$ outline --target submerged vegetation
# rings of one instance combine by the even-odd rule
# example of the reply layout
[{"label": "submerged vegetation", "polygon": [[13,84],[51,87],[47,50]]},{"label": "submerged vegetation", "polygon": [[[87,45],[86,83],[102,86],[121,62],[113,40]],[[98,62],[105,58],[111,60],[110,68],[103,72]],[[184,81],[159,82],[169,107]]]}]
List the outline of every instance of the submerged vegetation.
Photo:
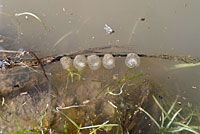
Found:
[{"label": "submerged vegetation", "polygon": [[75,75],[78,76],[78,79],[80,82],[81,76],[80,72],[75,73],[77,72],[72,72],[71,69],[68,69],[69,74],[71,78],[71,81],[74,82],[74,77]]},{"label": "submerged vegetation", "polygon": [[178,69],[187,68],[191,67],[200,66],[200,62],[198,63],[189,63],[185,64],[187,63],[182,64],[178,64],[176,65],[172,68],[170,69]]},{"label": "submerged vegetation", "polygon": [[[70,83],[72,87],[65,86],[64,88],[59,85],[55,92],[51,91],[51,95],[55,102],[52,102],[52,109],[48,104],[43,112],[39,111],[38,117],[34,117],[34,122],[30,129],[24,130],[20,127],[20,123],[16,118],[17,116],[14,110],[7,104],[2,101],[2,110],[5,105],[8,113],[5,117],[3,110],[0,113],[1,120],[11,126],[13,126],[19,131],[11,132],[4,131],[0,125],[0,132],[8,134],[38,133],[41,134],[51,134],[60,132],[65,134],[72,133],[80,134],[83,133],[95,134],[102,133],[130,133],[137,130],[133,129],[137,127],[139,133],[140,131],[141,122],[146,123],[139,115],[141,111],[145,113],[155,125],[156,128],[148,128],[144,130],[154,129],[152,131],[160,134],[171,133],[179,133],[187,131],[195,134],[199,134],[199,126],[192,122],[194,117],[200,118],[198,114],[192,113],[183,113],[188,116],[183,117],[182,113],[184,108],[176,109],[177,98],[167,112],[154,95],[152,96],[154,101],[159,108],[161,112],[160,118],[153,117],[148,111],[146,103],[152,103],[149,96],[153,94],[152,84],[146,77],[145,73],[133,73],[134,67],[126,71],[123,76],[112,79],[108,78],[104,80],[95,76],[95,80],[81,80],[83,73],[80,71],[75,71],[69,68],[61,79],[61,83],[67,74],[71,79],[71,84],[67,79],[67,84]],[[18,54],[14,56],[7,56],[10,57],[2,60],[5,65],[5,69],[9,69],[18,66],[24,66],[30,68],[35,71],[38,72],[34,67],[41,66],[42,71],[49,83],[49,79],[43,66],[59,61],[63,57],[68,56],[73,59],[79,54],[88,55],[94,54],[100,57],[102,57],[106,54],[100,50],[109,49],[114,47],[123,48],[119,46],[105,46],[103,47],[92,48],[68,54],[38,58],[34,52],[22,51],[24,52],[14,51],[0,50],[1,53]],[[179,60],[188,64],[180,64],[175,66],[175,69],[194,66],[199,66],[200,63],[193,63],[197,61],[197,59],[185,56],[155,55],[148,55],[139,53],[138,57],[157,58],[172,60]],[[12,16],[6,13],[0,13],[12,17],[26,16],[28,15],[33,17],[41,23],[47,32],[47,26],[36,14],[28,12],[22,12],[24,13],[19,13]],[[120,53],[109,51],[110,55],[114,57],[126,57],[129,52],[124,52]],[[68,32],[61,37],[54,45],[54,48],[67,37],[72,34],[72,32]],[[134,34],[136,27],[141,19],[139,18],[133,28],[132,33]],[[69,98],[71,106],[65,107],[61,107],[64,105],[68,105],[67,99]],[[32,58],[22,58],[26,54],[32,55]],[[53,119],[49,119],[48,114],[53,114]],[[127,42],[129,44],[132,39],[132,34]],[[13,121],[9,120],[6,116],[13,117]],[[68,111],[67,109],[73,109],[72,111]],[[84,83],[87,87],[83,87]],[[64,89],[61,92],[60,89]],[[119,92],[115,91],[119,89]],[[83,108],[87,106],[87,109]],[[34,107],[37,103],[33,105]]]},{"label": "submerged vegetation", "polygon": [[[138,108],[147,115],[155,124],[158,130],[158,132],[159,134],[176,133],[184,131],[188,131],[195,134],[200,134],[199,125],[199,121],[197,126],[192,126],[190,125],[193,117],[197,115],[193,113],[188,113],[187,117],[184,118],[180,113],[182,110],[182,108],[181,108],[176,111],[175,110],[175,106],[177,102],[177,99],[174,101],[170,108],[167,112],[165,110],[158,101],[155,96],[152,96],[158,107],[160,108],[161,112],[161,117],[159,121],[152,117],[152,115],[147,112],[147,111],[140,107]],[[160,124],[158,123],[161,122]]]},{"label": "submerged vegetation", "polygon": [[[121,76],[113,76],[112,80],[103,81],[100,76],[99,80],[101,81],[100,85],[100,89],[95,88],[97,87],[92,87],[91,90],[87,89],[92,83],[93,77],[91,81],[86,78],[86,80],[80,79],[85,76],[84,72],[76,71],[69,69],[62,73],[61,79],[70,77],[72,79],[66,82],[71,84],[64,90],[60,91],[61,96],[57,96],[58,99],[63,98],[63,100],[67,99],[74,94],[74,100],[71,106],[68,103],[62,102],[64,105],[68,105],[68,107],[59,106],[55,105],[54,110],[50,109],[48,105],[47,105],[45,110],[41,113],[39,117],[36,117],[35,122],[31,129],[24,130],[20,127],[19,123],[15,118],[15,123],[11,124],[9,120],[1,113],[1,119],[5,122],[13,126],[17,127],[18,131],[12,132],[4,132],[8,134],[37,133],[44,134],[53,133],[62,133],[66,134],[71,133],[75,133],[79,134],[84,133],[95,134],[107,132],[114,133],[126,133],[128,134],[134,131],[140,130],[141,122],[145,123],[147,121],[142,119],[139,111],[143,112],[150,118],[157,128],[146,128],[151,130],[151,132],[156,132],[161,134],[170,133],[176,133],[188,131],[195,134],[199,134],[198,125],[194,125],[192,121],[196,114],[192,113],[183,113],[188,115],[184,118],[180,112],[184,111],[183,108],[176,109],[177,100],[175,100],[167,112],[165,109],[153,95],[153,99],[156,104],[161,110],[161,115],[160,119],[156,117],[156,118],[145,110],[147,106],[146,103],[151,103],[149,95],[155,94],[149,81],[147,79],[147,75],[143,73],[139,73],[135,72],[136,68],[131,69],[127,69]],[[92,117],[90,122],[88,123],[86,119],[85,114],[81,115],[81,111],[85,111],[83,110],[95,112],[95,116]],[[108,114],[104,111],[114,111],[111,115],[107,116],[104,121],[103,119],[98,117],[102,113],[96,114],[96,109],[100,111],[104,114]],[[48,112],[56,114],[53,120],[48,120]],[[88,87],[78,89],[83,85],[84,81]],[[81,98],[84,92],[89,93],[85,95],[86,100]],[[105,107],[98,107],[98,105],[104,105],[100,103],[104,103]],[[94,105],[94,109],[90,109],[92,105]],[[69,112],[67,109],[75,109]],[[59,126],[59,130],[57,132],[56,127]],[[110,105],[111,108],[109,110],[107,105]],[[76,113],[80,113],[80,117],[76,114]],[[11,113],[15,114],[15,111],[9,110],[13,111]],[[76,95],[80,93],[80,96]]]},{"label": "submerged vegetation", "polygon": [[[106,124],[110,121],[107,121],[100,125],[94,125],[83,127],[78,126],[78,124],[76,123],[69,117],[63,112],[59,111],[64,117],[68,120],[75,126],[77,130],[77,134],[79,134],[81,130],[87,129],[91,129],[91,132],[88,134],[93,134],[98,132],[96,131],[102,128],[106,128],[110,127],[112,130],[112,127],[119,127],[119,125],[117,124]],[[65,124],[65,129],[67,129],[66,125]],[[117,134],[120,132],[115,133]]]},{"label": "submerged vegetation", "polygon": [[[158,101],[154,95],[153,94],[153,99],[158,107],[160,108],[161,112],[161,116],[159,120],[152,117],[153,116],[141,107],[138,107],[138,109],[146,114],[153,122],[157,128],[157,132],[155,129],[155,133],[163,134],[174,133],[184,132],[187,131],[196,134],[200,134],[199,129],[199,122],[197,122],[197,126],[189,124],[195,124],[191,122],[194,117],[199,117],[200,115],[193,113],[187,113],[187,116],[184,118],[181,114],[182,108],[178,109],[176,112],[175,108],[176,109],[175,107],[177,103],[177,99],[175,100],[167,112]],[[75,107],[81,107],[81,105],[79,106],[72,106],[70,107],[57,109],[56,112],[59,113],[65,117],[66,121],[68,121],[77,129],[73,132],[77,134],[79,134],[83,133],[80,131],[85,130],[89,130],[87,134],[98,134],[98,131],[102,131],[102,130],[106,131],[110,131],[113,127],[117,128],[116,134],[120,134],[120,125],[118,124],[108,124],[110,120],[108,120],[101,124],[88,126],[83,127],[79,125],[61,110],[62,109],[69,109]],[[32,130],[22,130],[19,125],[17,121],[14,124],[9,121],[1,114],[1,119],[10,124],[18,127],[19,131],[13,132],[3,132],[6,134],[15,134],[36,133],[40,134],[51,133],[58,133],[44,125],[43,123],[47,115],[48,109],[48,105],[47,105],[45,110],[37,120],[38,120],[39,125],[37,128],[34,124],[34,126]],[[67,124],[63,124],[63,133],[66,134],[70,131]],[[5,104],[9,109],[11,109],[9,105]],[[15,114],[14,112],[11,113]],[[127,134],[129,133],[128,131]]]},{"label": "submerged vegetation", "polygon": [[[36,118],[32,126],[31,129],[25,130],[24,131],[21,127],[20,120],[16,119],[15,120],[14,124],[10,124],[11,120],[7,119],[8,115],[3,116],[3,112],[1,118],[4,122],[5,122],[12,126],[16,126],[18,130],[19,131],[12,132],[2,129],[3,132],[8,134],[37,133],[44,134],[53,133],[57,133],[56,128],[51,125],[53,125],[57,124],[51,124],[51,120],[49,123],[48,118],[48,114],[52,112],[59,116],[64,121],[59,122],[59,120],[57,121],[56,122],[62,125],[63,126],[62,130],[64,130],[60,133],[76,133],[81,134],[83,130],[83,133],[95,134],[99,133],[112,131],[112,133],[120,133],[122,132],[121,123],[116,120],[111,119],[111,120],[108,118],[103,121],[102,119],[100,120],[96,117],[98,120],[102,122],[103,123],[97,123],[94,119],[90,121],[92,122],[84,126],[81,126],[85,123],[79,123],[83,121],[78,121],[70,114],[71,115],[67,115],[71,112],[67,110],[74,109],[74,110],[78,108],[81,109],[87,106],[89,111],[90,104],[89,106],[89,102],[84,102],[83,105],[74,105],[66,107],[56,107],[56,110],[51,110],[48,104],[42,113],[38,116]],[[132,77],[128,76],[128,72],[132,71],[131,70],[130,68],[121,79],[115,80],[114,81],[117,85],[121,85],[121,83],[124,83],[121,88],[121,93],[117,95],[120,96],[122,93],[122,89],[124,88],[125,84],[130,82],[135,79],[140,77],[142,75],[135,75],[135,77],[131,76]],[[116,103],[114,98],[111,98],[114,93],[113,94],[110,90],[108,94],[112,96],[104,95],[106,94],[106,90],[103,90],[98,92],[102,93],[101,92],[103,91],[102,95],[102,99],[108,99],[108,105],[111,105],[111,107],[119,109],[118,108],[115,103]],[[81,82],[80,77],[79,79],[80,75],[79,73],[78,75],[78,81],[74,81],[74,76],[72,75],[77,75],[77,74],[73,72],[70,70],[68,70],[68,73],[71,78],[71,84],[73,85],[77,83],[77,84]],[[10,110],[13,115],[16,111],[12,110],[11,107],[7,107],[8,109],[6,110],[5,107],[6,106],[8,105],[7,102],[3,104],[4,108],[8,113]],[[109,86],[106,83],[105,87]],[[102,103],[103,100],[98,101]],[[108,123],[110,122],[117,122],[115,123]],[[72,89],[76,91],[78,89]],[[82,118],[80,117],[82,116],[78,117],[76,118]],[[95,124],[99,124],[100,125],[95,125]],[[66,77],[66,75],[62,77]],[[68,92],[70,92],[69,90],[68,88]]]}]

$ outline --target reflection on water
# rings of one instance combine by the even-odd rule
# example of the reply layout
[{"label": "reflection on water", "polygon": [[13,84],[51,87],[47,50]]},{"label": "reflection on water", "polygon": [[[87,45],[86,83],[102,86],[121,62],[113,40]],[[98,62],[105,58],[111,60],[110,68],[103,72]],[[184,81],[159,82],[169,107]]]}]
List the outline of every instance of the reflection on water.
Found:
[{"label": "reflection on water", "polygon": [[[0,70],[0,132],[15,132],[19,131],[22,133],[28,132],[43,133],[77,133],[78,130],[82,133],[88,133],[94,131],[98,133],[154,133],[159,131],[156,125],[145,113],[138,110],[140,106],[149,113],[158,121],[158,124],[162,123],[162,111],[151,96],[154,95],[164,108],[169,109],[174,100],[178,98],[175,108],[169,116],[174,115],[179,108],[184,108],[174,120],[178,122],[193,112],[198,114],[189,122],[197,132],[198,131],[199,115],[200,71],[199,66],[171,70],[172,66],[181,62],[147,58],[142,58],[140,67],[128,69],[125,64],[125,58],[121,57],[115,57],[115,66],[108,70],[102,67],[92,70],[87,66],[80,72],[73,68],[69,70],[64,70],[59,62],[46,65],[44,69],[50,81],[45,77],[43,68],[37,67],[20,66],[5,70]],[[106,0],[100,1],[94,0],[76,1],[70,0],[66,1],[38,0],[33,1],[19,0],[0,0],[0,49],[11,50],[17,50],[21,49],[34,52],[40,57],[45,57],[57,55],[73,52],[87,48],[93,48],[99,46],[114,45],[125,46],[129,45],[130,48],[117,50],[116,52],[127,51],[148,54],[163,54],[193,56],[199,57],[199,18],[195,16],[199,9],[199,1],[181,1],[177,0],[161,1],[129,0],[125,1],[115,0]],[[27,12],[33,13],[43,21],[47,27],[48,31],[45,31],[42,24],[32,16],[15,16],[16,13],[22,13]],[[1,52],[1,59],[10,58]],[[109,52],[109,50],[103,50],[102,53]]]},{"label": "reflection on water", "polygon": [[[197,5],[199,5],[199,1],[181,1],[177,0],[163,1],[159,1],[131,0],[125,1],[116,0],[118,1],[110,0],[111,1],[104,0],[100,2],[96,0],[92,1],[88,0],[84,1],[76,1],[71,0],[58,2],[49,0],[40,1],[38,0],[34,1],[18,0],[0,0],[2,6],[3,4],[3,12],[8,13],[14,16],[15,13],[30,12],[35,14],[43,20],[47,26],[49,31],[45,31],[40,23],[32,17],[28,16],[15,17],[19,21],[21,37],[21,43],[14,46],[7,46],[6,49],[11,48],[16,49],[23,48],[27,50],[32,50],[40,52],[40,56],[44,56],[73,51],[85,47],[92,47],[108,45],[132,45],[135,50],[146,53],[157,53],[155,54],[167,53],[177,55],[191,55],[198,56],[199,45],[198,44],[199,40],[198,35],[200,30],[198,25],[200,20],[195,14],[199,9]],[[0,15],[5,21],[0,28],[14,25],[8,17]],[[116,31],[110,35],[105,34],[104,25],[106,24]],[[54,44],[64,35],[68,33],[72,33],[64,39],[54,48]],[[145,20],[138,23],[136,29],[134,26],[139,18],[145,18]],[[1,32],[2,36],[9,29],[5,29]],[[20,30],[15,27],[12,27],[11,31]],[[11,35],[18,33],[10,33]],[[131,42],[129,40],[131,36]]]}]

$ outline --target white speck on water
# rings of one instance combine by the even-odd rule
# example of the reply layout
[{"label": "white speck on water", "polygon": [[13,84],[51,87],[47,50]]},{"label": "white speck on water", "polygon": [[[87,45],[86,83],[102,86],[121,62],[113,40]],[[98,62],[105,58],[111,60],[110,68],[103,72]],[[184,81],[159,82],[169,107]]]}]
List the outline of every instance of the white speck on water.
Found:
[{"label": "white speck on water", "polygon": [[105,30],[107,34],[111,34],[115,32],[111,27],[106,24],[105,23],[104,30]]}]

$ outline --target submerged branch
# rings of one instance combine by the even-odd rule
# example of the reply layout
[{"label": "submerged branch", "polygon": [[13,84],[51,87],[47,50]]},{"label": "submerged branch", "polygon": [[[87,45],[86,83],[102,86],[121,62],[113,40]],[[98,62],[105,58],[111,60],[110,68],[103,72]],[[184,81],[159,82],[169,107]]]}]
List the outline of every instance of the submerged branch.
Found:
[{"label": "submerged branch", "polygon": [[[94,54],[100,57],[103,57],[104,55],[104,54],[108,53],[113,55],[113,57],[126,57],[129,53],[133,53],[129,51],[131,50],[128,47],[127,51],[123,52],[113,52],[115,51],[101,52],[104,50],[113,49],[111,48],[123,49],[127,47],[119,46],[114,46],[110,45],[110,46],[97,47],[79,51],[71,53],[61,54],[63,55],[51,56],[43,58],[37,58],[35,54],[32,52],[26,52],[31,54],[37,59],[26,59],[18,60],[10,62],[9,63],[5,68],[11,68],[15,66],[21,66],[25,64],[32,67],[34,66],[39,67],[37,66],[41,66],[44,73],[45,75],[45,72],[43,66],[47,65],[48,64],[60,61],[61,58],[67,56],[73,59],[74,59],[76,55],[80,55],[82,54],[86,56],[86,57],[92,54]],[[176,61],[180,61],[186,63],[196,63],[200,62],[200,59],[189,56],[174,56],[165,54],[157,55],[153,55],[138,53],[134,52],[140,57],[147,58],[156,58],[170,60]],[[1,49],[0,53],[19,53],[18,51],[2,50]]]}]

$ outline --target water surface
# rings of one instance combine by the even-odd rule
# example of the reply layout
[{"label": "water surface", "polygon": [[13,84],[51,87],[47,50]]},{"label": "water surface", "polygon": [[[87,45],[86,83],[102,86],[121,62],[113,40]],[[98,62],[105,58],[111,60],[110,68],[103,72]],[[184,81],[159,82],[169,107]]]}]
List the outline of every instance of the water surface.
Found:
[{"label": "water surface", "polygon": [[[150,113],[159,118],[159,111],[152,99],[152,93],[158,98],[163,98],[158,100],[169,105],[178,97],[179,99],[178,107],[190,108],[194,111],[199,112],[200,85],[199,81],[200,73],[200,66],[171,70],[174,65],[182,62],[157,59],[145,58],[141,58],[141,66],[128,72],[128,76],[133,76],[139,74],[145,74],[144,76],[128,81],[119,82],[126,74],[127,68],[124,64],[124,58],[116,58],[117,63],[115,68],[111,70],[107,70],[103,68],[96,71],[92,71],[87,67],[81,74],[81,80],[76,75],[73,83],[66,70],[63,70],[59,62],[45,66],[46,73],[50,81],[45,78],[40,67],[32,69],[19,67],[8,70],[1,71],[1,99],[2,105],[1,115],[5,115],[8,121],[2,119],[0,123],[0,130],[10,132],[33,129],[42,131],[42,128],[49,128],[46,133],[54,130],[60,133],[64,133],[64,124],[68,125],[72,134],[75,129],[73,125],[60,114],[55,111],[57,107],[61,106],[65,107],[73,105],[80,105],[85,104],[86,106],[62,111],[81,126],[100,124],[108,120],[112,123],[120,124],[123,131],[127,130],[131,133],[137,132],[144,133],[150,130],[153,123],[144,119],[148,118],[143,114],[133,115],[134,111],[138,111],[136,106],[140,102],[143,107],[150,111]],[[100,46],[118,45],[129,49],[119,49],[116,51],[131,51],[139,53],[152,54],[162,54],[191,56],[200,57],[199,53],[200,31],[199,25],[200,21],[196,14],[199,12],[199,1],[173,0],[166,1],[162,0],[128,0],[124,1],[116,0],[104,0],[100,1],[96,0],[75,1],[71,0],[63,1],[44,0],[42,1],[36,0],[32,1],[20,0],[0,0],[0,48],[8,50],[17,50],[21,48],[28,51],[33,51],[40,57],[52,56]],[[125,82],[124,94],[117,96],[105,95],[108,87],[112,89],[118,89],[116,93]],[[47,27],[47,32],[41,23],[33,17],[28,15],[16,17],[15,13],[29,12],[35,14],[44,22]],[[107,34],[103,27],[106,24],[111,27],[115,32],[111,34]],[[110,133],[116,133],[117,129],[113,127]],[[119,108],[115,108],[110,102],[114,104]],[[109,52],[109,50],[103,50],[103,52]],[[143,21],[139,20],[143,17]],[[142,125],[145,121],[146,125]],[[41,126],[41,119],[43,123]]]}]

